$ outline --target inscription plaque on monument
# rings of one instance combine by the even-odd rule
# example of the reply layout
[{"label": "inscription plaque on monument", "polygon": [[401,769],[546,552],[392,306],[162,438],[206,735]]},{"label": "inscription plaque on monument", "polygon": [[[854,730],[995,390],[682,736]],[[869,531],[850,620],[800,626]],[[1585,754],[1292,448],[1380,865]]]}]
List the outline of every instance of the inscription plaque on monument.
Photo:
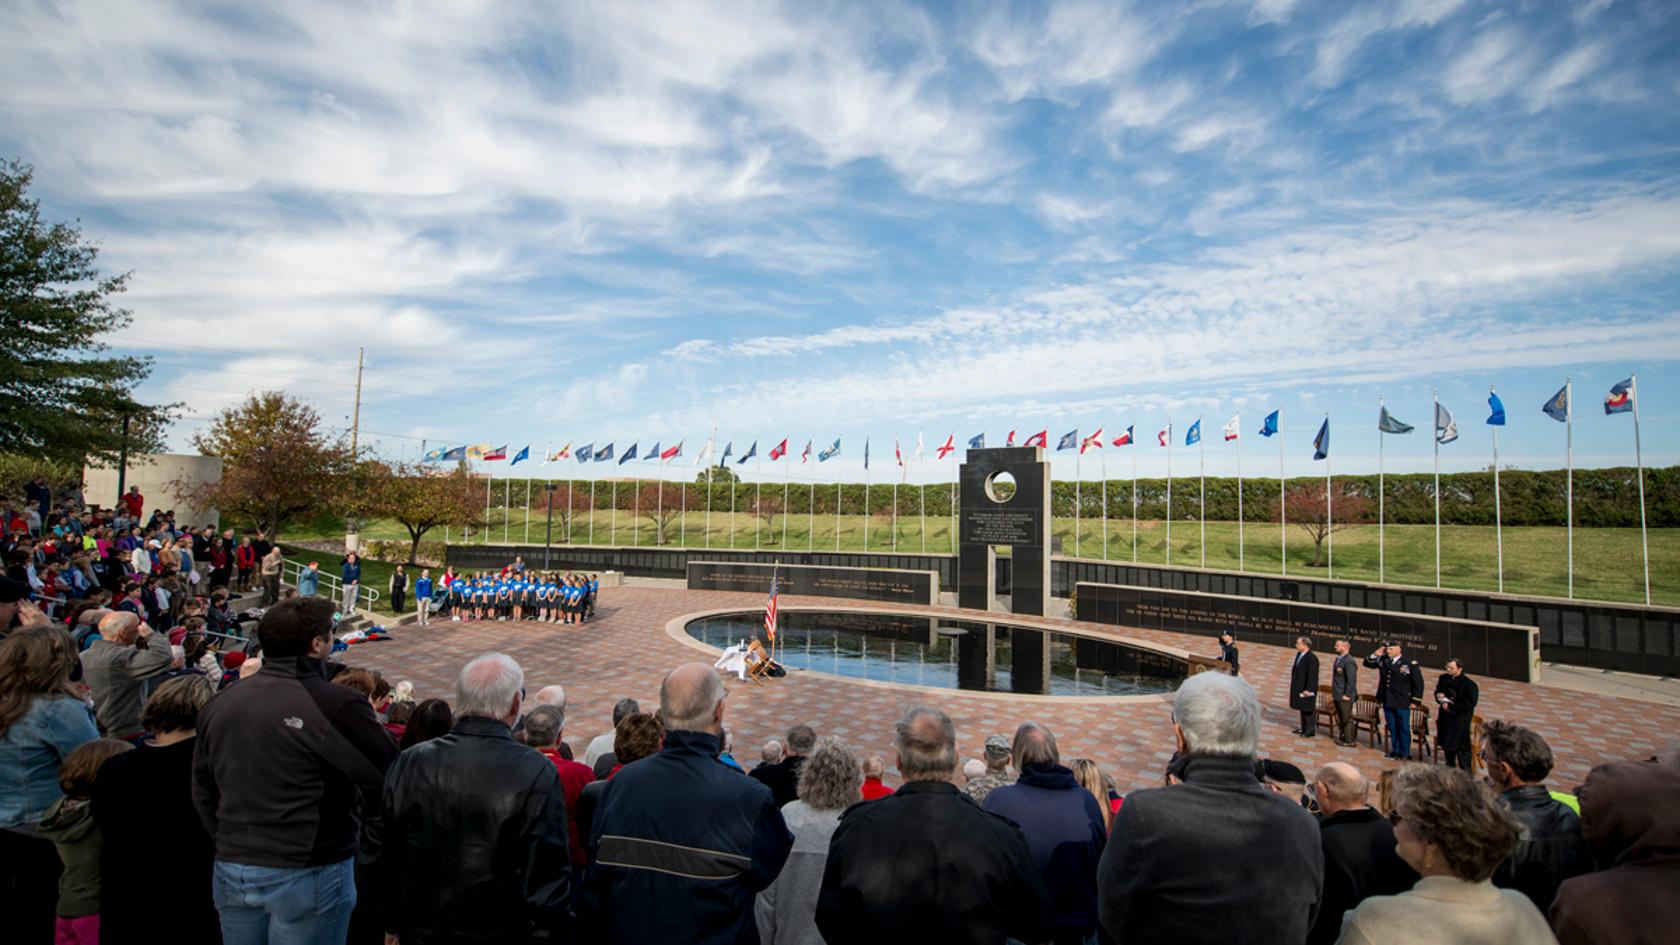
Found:
[{"label": "inscription plaque on monument", "polygon": [[980,508],[965,513],[962,518],[963,531],[961,541],[967,542],[996,545],[1027,546],[1038,545],[1042,540],[1041,518],[1036,510],[1030,509],[1013,510]]},{"label": "inscription plaque on monument", "polygon": [[781,592],[793,595],[823,596],[914,604],[932,604],[938,601],[938,575],[933,571],[788,564],[769,564],[748,562],[690,561],[686,566],[688,589],[767,592],[773,573],[779,577]]}]

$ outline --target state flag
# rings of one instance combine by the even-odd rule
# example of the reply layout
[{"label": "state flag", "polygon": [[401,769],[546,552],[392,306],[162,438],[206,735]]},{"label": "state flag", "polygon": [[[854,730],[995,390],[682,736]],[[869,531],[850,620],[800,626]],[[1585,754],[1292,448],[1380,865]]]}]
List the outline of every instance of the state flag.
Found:
[{"label": "state flag", "polygon": [[1201,433],[1200,429],[1201,417],[1189,427],[1186,434],[1185,445],[1187,446],[1199,443],[1201,439]]},{"label": "state flag", "polygon": [[1238,439],[1239,435],[1239,425],[1240,415],[1236,415],[1223,427],[1223,437],[1225,441],[1230,441]]},{"label": "state flag", "polygon": [[1330,445],[1330,431],[1328,417],[1326,417],[1320,429],[1313,439],[1314,453],[1313,457],[1314,461],[1327,459]]},{"label": "state flag", "polygon": [[596,463],[608,461],[614,457],[614,443],[609,443],[605,447],[595,451],[593,458]]},{"label": "state flag", "polygon": [[936,448],[936,459],[942,459],[954,451],[954,432],[948,436],[945,443]]},{"label": "state flag", "polygon": [[643,461],[657,461],[660,455],[661,447],[658,441],[657,441],[643,457]]},{"label": "state flag", "polygon": [[836,438],[832,445],[819,453],[818,458],[819,462],[825,462],[841,452],[841,438]]},{"label": "state flag", "polygon": [[679,443],[665,450],[658,455],[662,462],[681,456],[683,443],[680,440]]},{"label": "state flag", "polygon": [[1543,412],[1550,417],[1559,422],[1568,422],[1570,418],[1569,386],[1567,382],[1558,392],[1543,405]]},{"label": "state flag", "polygon": [[1633,387],[1632,377],[1613,385],[1604,402],[1604,408],[1606,415],[1634,410]]},{"label": "state flag", "polygon": [[1496,426],[1506,426],[1506,413],[1502,401],[1490,387],[1489,402],[1490,415],[1486,421],[1487,425]]},{"label": "state flag", "polygon": [[449,462],[456,462],[466,460],[466,446],[449,449],[441,457],[442,461]]},{"label": "state flag", "polygon": [[1027,439],[1023,445],[1026,447],[1036,447],[1047,448],[1048,444],[1047,429],[1034,434]]},{"label": "state flag", "polygon": [[1391,415],[1385,405],[1380,407],[1378,428],[1380,432],[1388,434],[1404,434],[1412,432],[1414,427],[1399,421]]},{"label": "state flag", "polygon": [[749,460],[756,456],[757,444],[754,440],[748,450],[741,455],[737,460],[737,465],[743,465]]},{"label": "state flag", "polygon": [[1080,453],[1082,454],[1088,449],[1093,447],[1101,449],[1103,445],[1103,428],[1100,427],[1091,434],[1083,439],[1080,444]]},{"label": "state flag", "polygon": [[1265,418],[1263,426],[1259,432],[1261,436],[1270,437],[1278,433],[1279,429],[1280,410],[1274,410]]},{"label": "state flag", "polygon": [[985,447],[985,434],[981,433],[976,435],[968,440],[968,447],[971,449],[980,449]]},{"label": "state flag", "polygon": [[639,443],[633,443],[632,446],[625,451],[618,460],[618,464],[622,466],[627,462],[637,458],[638,454],[638,447]]},{"label": "state flag", "polygon": [[530,452],[530,447],[527,445],[513,457],[510,463],[510,467],[528,459]]},{"label": "state flag", "polygon": [[809,439],[801,454],[801,464],[804,464],[808,462],[812,452],[813,441]]},{"label": "state flag", "polygon": [[1057,451],[1075,448],[1078,444],[1078,437],[1077,428],[1076,428],[1059,437]]},{"label": "state flag", "polygon": [[580,464],[590,461],[593,457],[593,444],[591,443],[578,448],[573,456]]},{"label": "state flag", "polygon": [[438,448],[426,452],[422,458],[422,462],[436,462],[442,460],[446,452],[448,452],[448,448]]},{"label": "state flag", "polygon": [[1169,445],[1169,439],[1171,427],[1170,426],[1158,432],[1158,446],[1165,447]]},{"label": "state flag", "polygon": [[1134,445],[1134,425],[1129,425],[1123,434],[1115,439],[1112,443],[1113,446],[1125,446]]},{"label": "state flag", "polygon": [[486,452],[481,458],[485,461],[503,461],[507,459],[507,447],[504,445],[492,449]]},{"label": "state flag", "polygon": [[1459,435],[1455,418],[1445,406],[1437,402],[1435,406],[1435,430],[1436,442],[1443,445],[1455,441]]},{"label": "state flag", "polygon": [[773,461],[775,461],[786,455],[788,447],[788,440],[784,438],[778,445],[772,448],[769,454],[769,458]]},{"label": "state flag", "polygon": [[1006,439],[1006,447],[1015,447],[1015,430],[1010,430]]}]

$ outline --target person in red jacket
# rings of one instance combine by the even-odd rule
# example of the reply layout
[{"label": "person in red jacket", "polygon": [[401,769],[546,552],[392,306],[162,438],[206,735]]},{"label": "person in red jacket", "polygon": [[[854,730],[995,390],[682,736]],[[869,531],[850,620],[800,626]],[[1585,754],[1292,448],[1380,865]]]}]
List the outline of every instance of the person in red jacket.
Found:
[{"label": "person in red jacket", "polygon": [[144,498],[137,486],[130,486],[129,491],[122,496],[122,502],[129,518],[137,522],[141,517],[144,507]]},{"label": "person in red jacket", "polygon": [[884,760],[878,755],[870,755],[862,763],[863,782],[861,786],[861,793],[864,800],[871,801],[893,794],[893,788],[884,785],[882,780],[885,770]]},{"label": "person in red jacket", "polygon": [[249,537],[243,538],[235,550],[235,564],[237,571],[237,590],[249,590],[256,562],[255,550]]}]

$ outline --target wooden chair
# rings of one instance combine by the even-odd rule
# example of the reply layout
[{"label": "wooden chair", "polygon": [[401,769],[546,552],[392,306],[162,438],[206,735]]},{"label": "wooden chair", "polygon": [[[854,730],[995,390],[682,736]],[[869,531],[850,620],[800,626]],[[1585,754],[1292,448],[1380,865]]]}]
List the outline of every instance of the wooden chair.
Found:
[{"label": "wooden chair", "polygon": [[1413,757],[1420,760],[1425,759],[1434,760],[1430,724],[1430,714],[1427,707],[1414,704],[1410,710],[1410,720]]},{"label": "wooden chair", "polygon": [[1377,747],[1382,723],[1379,703],[1373,695],[1361,694],[1356,697],[1353,712],[1353,718],[1355,725],[1355,739],[1360,731],[1367,731],[1370,747]]},{"label": "wooden chair", "polygon": [[1318,697],[1316,703],[1316,713],[1319,725],[1334,730],[1336,722],[1331,685],[1319,685],[1318,690]]},{"label": "wooden chair", "polygon": [[1483,717],[1478,714],[1473,714],[1470,729],[1471,771],[1473,775],[1483,767],[1481,755],[1481,733],[1484,722]]},{"label": "wooden chair", "polygon": [[768,677],[773,663],[761,642],[755,638],[749,644],[746,655],[748,679],[754,682],[761,682]]}]

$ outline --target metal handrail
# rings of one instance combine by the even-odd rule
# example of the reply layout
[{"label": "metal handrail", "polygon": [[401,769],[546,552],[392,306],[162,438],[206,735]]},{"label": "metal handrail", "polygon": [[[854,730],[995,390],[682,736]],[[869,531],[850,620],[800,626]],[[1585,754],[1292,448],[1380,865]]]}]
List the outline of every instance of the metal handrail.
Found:
[{"label": "metal handrail", "polygon": [[[334,600],[342,600],[342,580],[338,577],[317,569],[318,587],[322,590],[330,590],[330,597]],[[382,596],[379,591],[364,584],[358,585],[357,608],[372,610],[374,605]],[[306,565],[290,560],[284,560],[282,573],[283,581],[296,587],[299,574],[308,569]]]}]

